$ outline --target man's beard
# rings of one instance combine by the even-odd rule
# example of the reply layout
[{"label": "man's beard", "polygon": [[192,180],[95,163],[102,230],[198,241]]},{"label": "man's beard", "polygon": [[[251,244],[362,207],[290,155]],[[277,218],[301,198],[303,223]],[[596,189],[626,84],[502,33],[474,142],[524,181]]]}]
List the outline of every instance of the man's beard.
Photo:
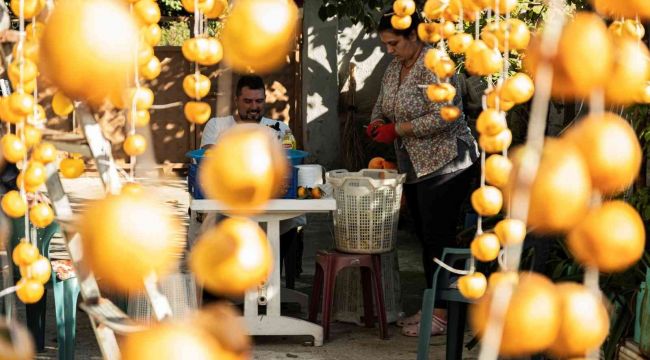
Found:
[{"label": "man's beard", "polygon": [[249,111],[241,115],[240,113],[240,116],[241,120],[246,121],[254,121],[259,122],[262,118],[263,116],[261,111],[259,112],[253,112]]}]

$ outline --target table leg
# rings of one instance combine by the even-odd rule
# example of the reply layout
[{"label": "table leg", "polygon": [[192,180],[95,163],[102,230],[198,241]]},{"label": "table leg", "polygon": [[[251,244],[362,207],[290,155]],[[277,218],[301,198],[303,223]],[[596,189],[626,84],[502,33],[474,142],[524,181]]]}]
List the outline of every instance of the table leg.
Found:
[{"label": "table leg", "polygon": [[273,268],[267,284],[267,293],[268,301],[266,314],[270,316],[281,316],[281,299],[280,292],[281,288],[280,269],[280,245],[279,220],[272,220],[267,222],[267,237],[270,244],[274,259]]}]

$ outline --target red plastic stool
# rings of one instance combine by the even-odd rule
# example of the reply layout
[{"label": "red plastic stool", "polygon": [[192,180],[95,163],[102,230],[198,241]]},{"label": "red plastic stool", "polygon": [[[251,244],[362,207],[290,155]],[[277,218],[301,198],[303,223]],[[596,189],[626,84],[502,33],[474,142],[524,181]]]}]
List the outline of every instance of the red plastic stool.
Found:
[{"label": "red plastic stool", "polygon": [[316,322],[321,293],[324,289],[322,308],[322,322],[324,339],[328,339],[332,302],[336,276],[343,269],[349,267],[360,267],[364,308],[364,322],[367,327],[374,327],[373,300],[372,295],[374,295],[374,301],[377,307],[380,335],[382,339],[388,339],[388,332],[381,278],[381,258],[379,254],[353,254],[331,251],[319,250],[316,256],[316,268],[309,308],[309,321]]}]

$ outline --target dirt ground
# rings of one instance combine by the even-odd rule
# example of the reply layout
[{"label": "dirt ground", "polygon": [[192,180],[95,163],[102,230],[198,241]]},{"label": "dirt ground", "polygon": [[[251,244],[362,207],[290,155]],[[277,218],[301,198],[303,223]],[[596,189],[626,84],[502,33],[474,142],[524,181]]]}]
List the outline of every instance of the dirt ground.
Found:
[{"label": "dirt ground", "polygon": [[[258,337],[254,339],[254,359],[389,359],[394,360],[416,358],[417,339],[403,336],[399,332],[400,328],[390,325],[390,340],[379,340],[377,328],[365,328],[352,323],[334,322],[331,327],[330,339],[321,347],[309,346],[307,337]],[[419,246],[406,225],[398,234],[398,258],[400,273],[399,279],[401,296],[396,304],[404,313],[411,314],[420,307],[423,281]],[[332,224],[331,215],[310,215],[305,229],[303,261],[303,272],[296,282],[296,289],[310,294],[314,269],[314,257],[317,249],[333,248]],[[145,181],[148,190],[163,201],[172,206],[187,226],[189,198],[183,178],[152,181]],[[77,322],[76,359],[100,359],[101,355],[87,316],[83,311],[78,310]],[[98,178],[91,176],[86,176],[78,179],[64,181],[64,186],[74,204],[100,196],[103,190]],[[45,352],[38,354],[38,359],[56,359],[57,349],[52,289],[48,289],[49,293],[46,326],[46,347]],[[445,336],[434,336],[431,340],[430,359],[445,359]],[[297,306],[290,306],[287,310],[306,318],[306,309],[301,309]],[[476,359],[477,349],[465,350],[463,359]],[[50,252],[61,254],[62,246],[55,240]],[[18,305],[18,319],[24,322],[24,306]],[[466,341],[472,336],[466,332]]]}]

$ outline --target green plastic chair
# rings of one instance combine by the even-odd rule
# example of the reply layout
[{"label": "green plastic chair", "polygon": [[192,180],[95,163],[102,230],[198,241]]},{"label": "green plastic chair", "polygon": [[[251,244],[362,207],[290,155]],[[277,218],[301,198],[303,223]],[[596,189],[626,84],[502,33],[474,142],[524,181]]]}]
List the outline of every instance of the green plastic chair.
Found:
[{"label": "green plastic chair", "polygon": [[[52,275],[52,286],[54,294],[57,331],[58,353],[58,359],[69,360],[74,359],[76,328],[76,310],[77,300],[80,289],[76,277],[65,280],[59,280],[53,270]],[[41,300],[34,304],[26,304],[27,326],[34,338],[38,351],[43,351],[45,340],[45,325],[47,289]],[[48,256],[50,242],[55,233],[61,230],[59,225],[55,222],[43,229],[37,229],[37,244],[42,255]],[[12,230],[9,255],[13,249],[24,236],[24,218],[12,220]],[[19,275],[18,268],[14,265],[14,280],[18,281]]]},{"label": "green plastic chair", "polygon": [[[439,266],[434,273],[432,288],[425,290],[423,295],[422,314],[419,331],[417,360],[427,360],[428,358],[432,324],[432,316],[424,316],[424,314],[433,314],[435,299],[448,301],[447,341],[446,339],[446,360],[458,360],[462,359],[463,345],[467,305],[471,301],[462,296],[458,290],[450,287],[452,280],[452,274],[446,270],[442,269]],[[454,266],[458,262],[464,261],[465,270],[469,268],[471,253],[469,249],[463,248],[444,248],[441,260],[447,264]]]}]

